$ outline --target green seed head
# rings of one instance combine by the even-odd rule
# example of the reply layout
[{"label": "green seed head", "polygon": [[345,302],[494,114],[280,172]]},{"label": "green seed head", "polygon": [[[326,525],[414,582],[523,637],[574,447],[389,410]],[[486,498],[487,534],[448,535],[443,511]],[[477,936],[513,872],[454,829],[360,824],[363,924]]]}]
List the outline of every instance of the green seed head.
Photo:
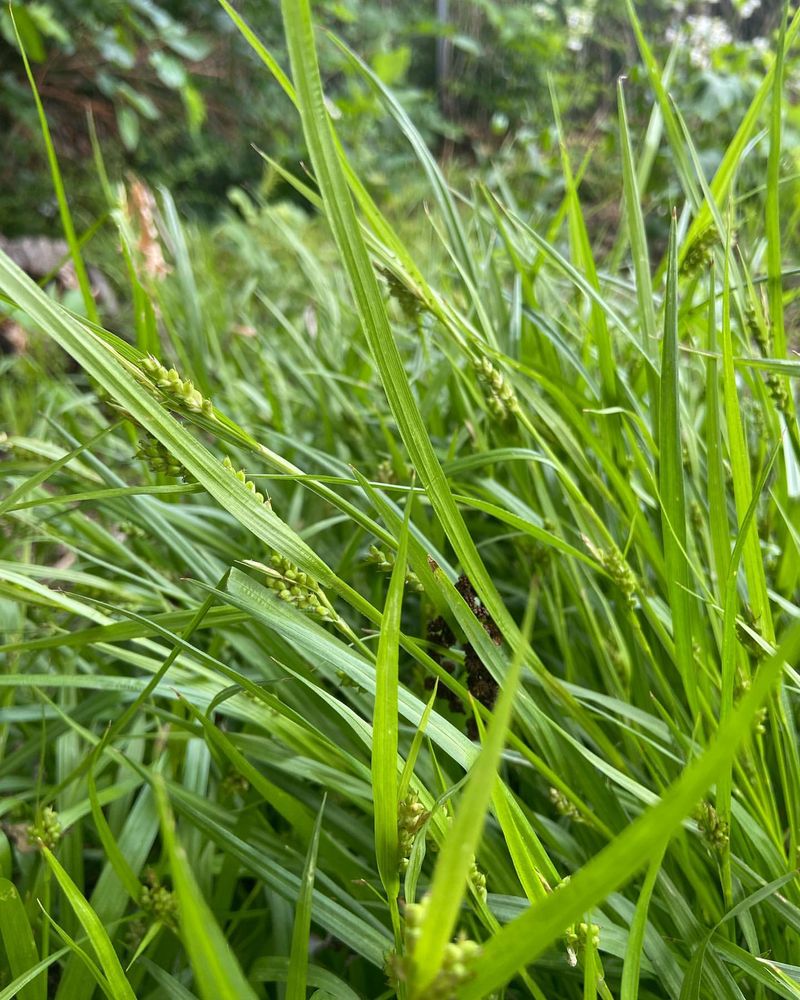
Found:
[{"label": "green seed head", "polygon": [[55,848],[61,838],[62,830],[57,812],[52,807],[48,806],[43,808],[34,821],[28,828],[28,838],[31,843],[44,846],[51,850]]}]

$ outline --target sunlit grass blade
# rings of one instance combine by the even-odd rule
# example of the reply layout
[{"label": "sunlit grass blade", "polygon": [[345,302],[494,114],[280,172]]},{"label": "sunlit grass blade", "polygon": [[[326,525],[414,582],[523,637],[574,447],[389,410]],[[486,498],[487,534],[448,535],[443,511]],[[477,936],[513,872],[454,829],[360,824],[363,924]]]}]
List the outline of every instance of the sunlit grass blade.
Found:
[{"label": "sunlit grass blade", "polygon": [[386,311],[358,224],[339,155],[325,108],[308,0],[292,3],[287,0],[283,5],[284,25],[305,136],[330,225],[344,264],[369,346],[376,363],[389,404],[414,467],[425,487],[429,499],[467,574],[493,618],[505,635],[518,642],[517,630],[494,586],[457,507],[413,396],[397,345],[393,337]]},{"label": "sunlit grass blade", "polygon": [[765,228],[767,243],[767,258],[768,276],[767,285],[771,327],[775,357],[784,358],[786,354],[786,335],[784,322],[780,190],[780,166],[782,154],[782,115],[784,103],[784,62],[786,47],[786,19],[788,15],[788,4],[784,3],[780,35],[777,46],[773,75],[766,187]]},{"label": "sunlit grass blade", "polygon": [[332,581],[331,571],[307,545],[244,487],[176,420],[137,382],[118,358],[51,300],[4,254],[0,253],[0,287],[30,315],[125,407],[137,421],[161,441],[165,446],[219,502],[235,511],[237,519],[265,541],[321,581]]},{"label": "sunlit grass blade", "polygon": [[[623,174],[623,190],[626,225],[629,239],[641,329],[642,345],[647,355],[652,357],[656,342],[656,323],[650,263],[638,180],[635,165],[624,95],[624,81],[619,79],[617,89],[617,94]],[[647,366],[647,374],[649,394],[651,427],[655,436],[658,425],[658,377],[654,367]]]},{"label": "sunlit grass blade", "polygon": [[[752,496],[752,485],[748,452],[743,430],[738,388],[733,360],[730,274],[727,262],[730,258],[730,241],[726,249],[723,282],[722,319],[721,334],[723,395],[728,443],[735,501],[738,518],[741,525]],[[742,556],[747,579],[749,599],[753,615],[763,622],[765,636],[770,640],[774,637],[771,612],[756,525],[751,524]]]},{"label": "sunlit grass blade", "polygon": [[[550,94],[558,137],[566,192],[567,215],[572,262],[585,276],[587,281],[599,296],[600,288],[596,265],[567,149],[556,95],[550,80]],[[606,314],[596,298],[592,298],[590,305],[592,338],[595,344],[603,388],[603,400],[608,405],[613,405],[618,399],[615,363]]]}]

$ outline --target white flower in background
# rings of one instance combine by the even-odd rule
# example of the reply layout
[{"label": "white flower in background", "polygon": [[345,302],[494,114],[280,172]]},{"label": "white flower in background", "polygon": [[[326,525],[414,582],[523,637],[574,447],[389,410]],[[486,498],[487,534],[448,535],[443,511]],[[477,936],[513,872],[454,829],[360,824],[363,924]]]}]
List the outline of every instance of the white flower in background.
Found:
[{"label": "white flower in background", "polygon": [[739,14],[742,20],[746,20],[761,7],[761,0],[746,0],[739,6]]},{"label": "white flower in background", "polygon": [[568,36],[567,41],[567,47],[571,50],[577,52],[582,49],[585,40],[591,32],[594,24],[595,2],[592,0],[579,7],[571,7],[567,12],[566,19]]},{"label": "white flower in background", "polygon": [[723,18],[704,15],[693,15],[686,18],[686,44],[692,65],[701,69],[709,69],[711,65],[711,56],[718,49],[733,42],[733,36],[727,24]]}]

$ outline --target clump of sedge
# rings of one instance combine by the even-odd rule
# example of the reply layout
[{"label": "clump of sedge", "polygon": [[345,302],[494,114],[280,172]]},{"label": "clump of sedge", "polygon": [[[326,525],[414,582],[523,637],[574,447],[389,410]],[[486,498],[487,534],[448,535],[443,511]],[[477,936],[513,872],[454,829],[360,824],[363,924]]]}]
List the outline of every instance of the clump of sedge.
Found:
[{"label": "clump of sedge", "polygon": [[220,785],[220,789],[223,797],[228,798],[243,797],[248,791],[250,787],[248,779],[238,771],[232,769],[227,772]]},{"label": "clump of sedge", "polygon": [[382,276],[386,280],[390,297],[396,300],[406,318],[411,321],[417,320],[424,307],[424,301],[418,292],[407,284],[389,268],[382,266],[379,270]]},{"label": "clump of sedge", "polygon": [[717,811],[711,803],[704,799],[695,810],[694,816],[701,833],[708,844],[715,852],[720,853],[724,850],[729,841],[729,828],[727,823],[719,817]]},{"label": "clump of sedge", "polygon": [[248,489],[260,503],[265,504],[271,509],[271,503],[268,497],[258,491],[255,485],[252,481],[247,479],[243,469],[237,470],[234,468],[233,464],[227,455],[223,460],[224,467],[234,475],[236,479]]},{"label": "clump of sedge", "polygon": [[635,608],[636,580],[634,574],[618,547],[615,546],[599,553],[601,562],[612,581],[620,590],[627,606],[631,609]]},{"label": "clump of sedge", "polygon": [[557,814],[578,822],[582,821],[581,814],[574,804],[569,800],[565,794],[555,787],[550,787],[548,792],[550,800],[554,807]]},{"label": "clump of sedge", "polygon": [[718,240],[716,230],[713,226],[710,226],[696,238],[687,252],[681,264],[680,272],[683,277],[695,277],[701,270],[709,268],[713,261],[713,251]]},{"label": "clump of sedge", "polygon": [[567,960],[572,967],[576,966],[579,958],[585,953],[587,947],[591,946],[595,951],[599,947],[600,937],[600,930],[598,924],[583,922],[569,926],[565,934],[565,941],[567,949]]},{"label": "clump of sedge", "polygon": [[139,903],[142,909],[153,921],[174,929],[177,925],[177,901],[175,894],[162,885],[157,875],[152,869],[148,869],[146,876],[147,882],[142,886]]}]

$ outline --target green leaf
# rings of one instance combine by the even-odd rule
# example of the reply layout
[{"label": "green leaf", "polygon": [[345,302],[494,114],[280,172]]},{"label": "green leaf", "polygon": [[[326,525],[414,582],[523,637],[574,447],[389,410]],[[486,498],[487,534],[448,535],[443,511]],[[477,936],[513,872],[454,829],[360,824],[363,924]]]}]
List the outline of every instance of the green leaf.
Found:
[{"label": "green leaf", "polygon": [[169,805],[165,786],[160,776],[154,776],[153,785],[160,815],[162,836],[169,859],[174,888],[178,898],[181,936],[194,972],[196,985],[203,1000],[256,1000],[256,994],[245,978],[233,953],[198,885],[184,850],[177,840],[174,820]]},{"label": "green leaf", "polygon": [[[638,180],[634,160],[624,96],[624,80],[620,79],[617,86],[620,140],[622,157],[625,218],[629,238],[641,328],[642,346],[648,357],[652,357],[656,341],[656,324],[650,262]],[[658,425],[658,375],[651,366],[647,366],[647,371],[652,432],[655,438]]]},{"label": "green leaf", "polygon": [[107,931],[94,909],[88,903],[68,874],[48,848],[42,845],[42,853],[90,941],[109,986],[117,1000],[136,1000],[135,995],[121,965]]},{"label": "green leaf", "polygon": [[[0,881],[0,934],[11,974],[15,979],[32,970],[39,962],[39,957],[32,931],[25,908],[14,884],[3,877]],[[47,977],[41,974],[33,980],[19,989],[19,1000],[45,1000],[47,988]]]},{"label": "green leaf", "polygon": [[104,816],[98,797],[94,772],[94,768],[102,748],[102,743],[93,754],[88,767],[87,776],[87,784],[93,820],[98,834],[109,862],[134,903],[139,906],[142,886],[136,874],[131,867],[127,859],[120,849],[116,839]]},{"label": "green leaf", "polygon": [[408,532],[412,495],[408,502],[403,531],[401,535],[386,600],[375,665],[376,683],[373,725],[372,766],[376,859],[383,886],[390,900],[396,899],[399,891],[398,798],[397,758],[398,754],[398,665],[400,629],[405,579],[407,568]]},{"label": "green leaf", "polygon": [[378,368],[385,393],[414,467],[425,487],[427,495],[466,573],[497,625],[513,644],[519,644],[518,630],[491,580],[455,502],[413,396],[355,214],[345,172],[325,107],[308,0],[283,0],[282,10],[294,81],[305,137],[329,222],[348,276],[363,330]]},{"label": "green leaf", "polygon": [[[414,964],[411,995],[421,1000],[427,995],[426,990],[440,970],[446,947],[454,933],[466,889],[468,873],[474,861],[498,774],[501,757],[512,718],[514,704],[523,667],[524,649],[522,645],[513,659],[494,709],[481,751],[469,771],[465,790],[460,799],[454,820],[445,837],[434,870],[427,907],[414,949]],[[523,626],[523,635],[528,636],[532,627],[536,604],[535,593],[532,589]]]},{"label": "green leaf", "polygon": [[631,925],[626,947],[620,989],[620,1000],[638,1000],[639,992],[639,979],[644,948],[648,911],[652,894],[663,860],[663,851],[650,862],[637,902],[634,919]]},{"label": "green leaf", "polygon": [[661,372],[661,389],[659,415],[659,486],[662,520],[662,531],[675,649],[676,664],[693,717],[697,717],[698,707],[697,683],[693,652],[692,611],[689,590],[689,568],[687,558],[686,508],[683,472],[683,450],[679,409],[678,318],[677,219],[673,212],[670,231]]},{"label": "green leaf", "polygon": [[[14,29],[22,57],[26,74],[33,94],[41,133],[44,142],[64,234],[68,244],[71,258],[87,315],[90,321],[98,322],[98,315],[87,272],[76,233],[63,182],[61,171],[45,113],[34,77],[21,39],[14,21]],[[13,9],[9,12],[13,23],[15,14]]]},{"label": "green leaf", "polygon": [[506,983],[518,970],[534,961],[564,930],[626,882],[657,852],[663,850],[682,821],[732,758],[750,731],[755,713],[767,698],[780,678],[785,664],[793,662],[800,653],[800,622],[796,622],[788,631],[776,653],[762,663],[749,691],[702,755],[691,763],[661,797],[661,801],[633,822],[604,849],[571,878],[570,882],[508,924],[485,945],[473,968],[475,975],[458,993],[460,1000],[480,1000]]},{"label": "green leaf", "polygon": [[288,971],[286,995],[286,1000],[305,1000],[308,975],[309,944],[312,910],[313,892],[321,826],[325,805],[324,798],[311,837],[301,880],[301,890],[296,906]]}]

